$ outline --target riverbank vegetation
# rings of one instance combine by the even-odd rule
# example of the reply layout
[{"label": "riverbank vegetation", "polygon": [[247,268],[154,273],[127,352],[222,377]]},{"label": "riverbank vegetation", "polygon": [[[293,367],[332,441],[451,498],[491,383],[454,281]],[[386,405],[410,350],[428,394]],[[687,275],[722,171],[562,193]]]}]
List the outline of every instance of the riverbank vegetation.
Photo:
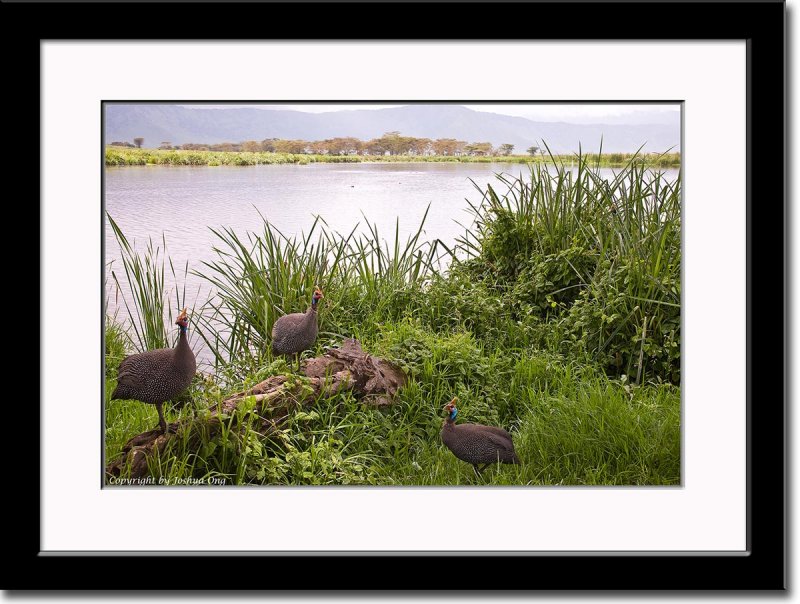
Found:
[{"label": "riverbank vegetation", "polygon": [[[181,166],[246,166],[280,164],[349,163],[381,162],[396,163],[436,162],[473,163],[549,163],[553,158],[538,154],[534,156],[528,155],[341,155],[271,152],[138,149],[108,146],[105,151],[105,166],[133,166],[156,165]],[[624,167],[633,160],[654,167],[680,167],[680,155],[676,153],[645,155],[614,153],[600,155],[596,154],[586,155],[585,159],[592,165],[607,167]],[[577,164],[577,156],[573,155],[554,156],[556,161],[572,165]]]},{"label": "riverbank vegetation", "polygon": [[[509,162],[520,163],[549,161],[551,153],[544,144],[533,144],[521,153],[513,154],[515,145],[506,143],[494,146],[489,142],[468,142],[450,138],[431,139],[405,136],[395,130],[375,139],[363,141],[353,137],[339,137],[316,141],[276,139],[253,140],[236,143],[229,142],[212,144],[188,143],[174,146],[170,141],[162,141],[157,149],[141,149],[144,141],[142,137],[134,139],[135,144],[124,141],[112,141],[105,151],[105,163],[109,166],[134,165],[244,165],[373,162]],[[585,157],[593,164],[607,166],[623,166],[635,159],[660,167],[676,167],[680,165],[679,153],[641,154],[605,153]],[[573,155],[561,156],[558,161],[575,162]]]},{"label": "riverbank vegetation", "polygon": [[[275,374],[293,375],[284,359],[271,357],[270,328],[280,313],[305,310],[315,284],[326,292],[319,315],[320,336],[310,357],[353,336],[371,353],[392,360],[410,376],[394,405],[381,409],[366,407],[347,393],[321,397],[309,407],[292,411],[281,426],[266,438],[250,428],[247,409],[198,446],[178,437],[150,464],[153,475],[169,481],[224,479],[227,484],[530,485],[674,485],[680,483],[680,331],[681,269],[680,178],[668,180],[647,157],[633,157],[612,178],[600,176],[599,164],[585,156],[574,158],[576,171],[550,155],[547,166],[534,161],[528,176],[515,179],[499,177],[495,184],[478,189],[470,204],[475,219],[454,247],[423,239],[424,216],[415,235],[402,242],[396,232],[387,242],[375,227],[339,235],[318,218],[303,237],[285,237],[266,221],[259,232],[242,234],[233,229],[215,229],[217,260],[192,268],[193,274],[213,286],[216,296],[191,312],[193,347],[207,346],[214,358],[214,370],[197,377],[188,396],[167,412],[169,422],[203,413],[226,396]],[[154,245],[141,253],[129,245],[109,216],[120,244],[124,270],[134,285],[117,317],[108,317],[106,332],[106,394],[112,392],[123,351],[138,352],[160,337],[168,345],[173,339],[171,316],[186,303],[184,291],[163,291],[163,270],[187,274]],[[442,406],[454,396],[459,397],[459,420],[503,426],[511,432],[522,465],[488,468],[479,478],[441,444]],[[106,458],[115,457],[127,439],[157,424],[155,407],[130,401],[106,402]],[[114,295],[126,295],[111,279]]]}]

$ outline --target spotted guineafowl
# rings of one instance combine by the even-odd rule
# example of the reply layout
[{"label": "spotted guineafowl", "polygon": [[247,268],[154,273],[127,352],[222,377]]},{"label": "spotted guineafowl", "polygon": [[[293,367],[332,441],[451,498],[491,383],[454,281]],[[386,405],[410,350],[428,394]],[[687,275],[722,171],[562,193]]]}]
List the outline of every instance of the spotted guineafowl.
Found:
[{"label": "spotted guineafowl", "polygon": [[177,318],[176,323],[180,328],[180,336],[177,345],[173,348],[156,349],[128,356],[120,364],[118,374],[118,383],[110,399],[137,400],[157,406],[159,417],[159,426],[162,432],[166,433],[168,428],[163,413],[164,403],[178,396],[188,388],[196,371],[196,358],[189,345],[187,335],[188,317],[185,307]]},{"label": "spotted guineafowl", "polygon": [[477,475],[487,466],[498,462],[513,464],[519,463],[511,437],[507,431],[502,428],[471,423],[455,425],[457,410],[455,403],[458,399],[454,398],[443,408],[447,413],[441,432],[441,437],[443,442],[457,458],[472,464]]},{"label": "spotted guineafowl", "polygon": [[309,348],[315,343],[318,334],[317,311],[318,301],[324,297],[322,291],[316,287],[312,296],[311,304],[305,313],[297,313],[287,314],[275,321],[272,330],[272,352],[276,355],[295,355],[297,359],[297,368],[300,369],[300,353]]}]

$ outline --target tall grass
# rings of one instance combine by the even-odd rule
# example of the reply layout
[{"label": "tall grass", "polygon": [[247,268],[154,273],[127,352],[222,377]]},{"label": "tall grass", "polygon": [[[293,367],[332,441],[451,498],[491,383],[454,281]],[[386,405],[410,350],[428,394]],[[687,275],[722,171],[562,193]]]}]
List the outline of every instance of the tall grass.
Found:
[{"label": "tall grass", "polygon": [[[121,300],[125,311],[123,332],[136,352],[172,346],[177,341],[178,333],[173,327],[174,321],[181,309],[187,306],[185,285],[188,272],[188,260],[184,265],[182,272],[177,270],[168,252],[164,234],[160,247],[150,238],[143,254],[139,253],[111,216],[107,216],[119,247],[123,274],[118,274],[117,268],[109,267],[111,278],[115,286],[114,297]],[[170,288],[165,280],[165,274],[170,277],[174,287]],[[194,314],[196,302],[191,307]]]},{"label": "tall grass", "polygon": [[670,183],[661,172],[641,162],[631,161],[611,178],[601,177],[598,166],[592,166],[586,157],[579,157],[575,173],[554,158],[551,166],[531,166],[530,179],[497,177],[506,190],[500,195],[490,183],[484,188],[479,202],[470,205],[475,222],[460,240],[452,256],[472,278],[489,284],[493,290],[502,293],[510,308],[516,303],[520,316],[533,316],[549,322],[562,351],[587,353],[616,373],[644,373],[678,383],[680,378],[680,314],[681,226],[680,177]]},{"label": "tall grass", "polygon": [[[201,447],[178,438],[151,463],[154,474],[172,479],[214,477],[238,484],[531,484],[678,484],[680,480],[680,178],[669,182],[655,164],[634,157],[610,178],[601,176],[598,164],[581,155],[567,163],[552,155],[548,166],[532,165],[529,176],[512,179],[499,174],[495,183],[477,187],[478,199],[471,203],[473,221],[453,248],[421,239],[427,211],[410,237],[401,238],[398,223],[388,238],[367,220],[344,234],[332,231],[320,216],[299,236],[286,236],[264,219],[260,231],[241,234],[230,228],[216,229],[215,260],[203,263],[192,273],[212,286],[216,296],[192,314],[199,332],[216,357],[217,378],[192,386],[199,407],[207,407],[246,384],[287,371],[286,361],[270,357],[270,330],[282,314],[306,310],[315,284],[323,288],[318,349],[353,335],[372,353],[391,359],[410,377],[396,404],[385,410],[367,409],[346,393],[320,398],[309,408],[292,411],[285,425],[265,436],[252,429],[253,416],[244,407],[215,437],[200,435]],[[124,305],[137,349],[162,343],[171,306],[165,295],[165,253],[151,242],[141,257],[111,219],[121,249],[126,280],[133,284]],[[458,395],[464,420],[509,428],[523,465],[491,468],[480,479],[440,443],[442,404]],[[107,453],[112,456],[126,438],[155,424],[154,408],[115,403],[108,405]],[[112,322],[107,329],[107,390],[112,389],[122,333]],[[185,410],[168,410],[168,419],[181,418]]]},{"label": "tall grass", "polygon": [[234,358],[240,363],[247,361],[246,368],[269,357],[271,327],[281,315],[307,310],[314,286],[323,288],[325,299],[320,310],[321,337],[336,339],[353,334],[354,320],[367,314],[381,313],[389,302],[391,293],[399,287],[416,286],[435,270],[437,244],[420,241],[427,210],[416,232],[402,242],[397,223],[392,245],[381,239],[375,224],[368,225],[367,233],[358,233],[358,224],[346,235],[331,230],[319,216],[306,234],[289,238],[264,219],[260,233],[247,233],[243,238],[230,228],[212,229],[218,241],[214,248],[216,261],[204,262],[195,274],[212,285],[217,294],[206,310],[202,332],[219,365],[227,364]]}]

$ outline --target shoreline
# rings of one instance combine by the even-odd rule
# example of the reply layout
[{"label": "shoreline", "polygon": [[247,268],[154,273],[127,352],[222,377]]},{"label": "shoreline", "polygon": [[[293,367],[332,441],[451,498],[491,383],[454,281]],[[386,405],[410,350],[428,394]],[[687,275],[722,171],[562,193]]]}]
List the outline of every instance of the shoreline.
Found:
[{"label": "shoreline", "polygon": [[[109,167],[154,166],[207,166],[212,167],[229,166],[284,165],[288,164],[303,165],[318,163],[382,164],[453,163],[464,163],[551,164],[555,161],[567,165],[577,164],[580,160],[578,154],[547,156],[524,156],[520,155],[502,156],[368,156],[347,155],[343,156],[265,152],[135,149],[107,146],[104,155],[104,166]],[[634,154],[609,153],[600,155],[588,154],[583,156],[589,164],[604,167],[624,167],[633,161],[655,168],[680,168],[681,158],[679,153],[638,155]]]}]

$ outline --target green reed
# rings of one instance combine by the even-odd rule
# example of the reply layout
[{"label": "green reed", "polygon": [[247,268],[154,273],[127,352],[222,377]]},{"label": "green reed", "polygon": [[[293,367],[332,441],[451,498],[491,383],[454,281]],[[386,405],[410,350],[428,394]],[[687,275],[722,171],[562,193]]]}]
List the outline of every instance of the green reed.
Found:
[{"label": "green reed", "polygon": [[[116,300],[121,300],[125,310],[124,331],[132,347],[138,352],[175,345],[177,331],[173,327],[174,321],[181,309],[187,305],[185,284],[188,273],[188,260],[181,270],[177,269],[168,253],[166,239],[163,233],[160,247],[150,238],[143,254],[137,251],[111,216],[106,214],[119,248],[124,280],[113,266],[108,267],[115,290],[106,292],[106,315],[109,298],[113,295]],[[166,287],[165,274],[169,275],[176,286],[171,291]],[[192,304],[192,313],[197,304]]]}]

